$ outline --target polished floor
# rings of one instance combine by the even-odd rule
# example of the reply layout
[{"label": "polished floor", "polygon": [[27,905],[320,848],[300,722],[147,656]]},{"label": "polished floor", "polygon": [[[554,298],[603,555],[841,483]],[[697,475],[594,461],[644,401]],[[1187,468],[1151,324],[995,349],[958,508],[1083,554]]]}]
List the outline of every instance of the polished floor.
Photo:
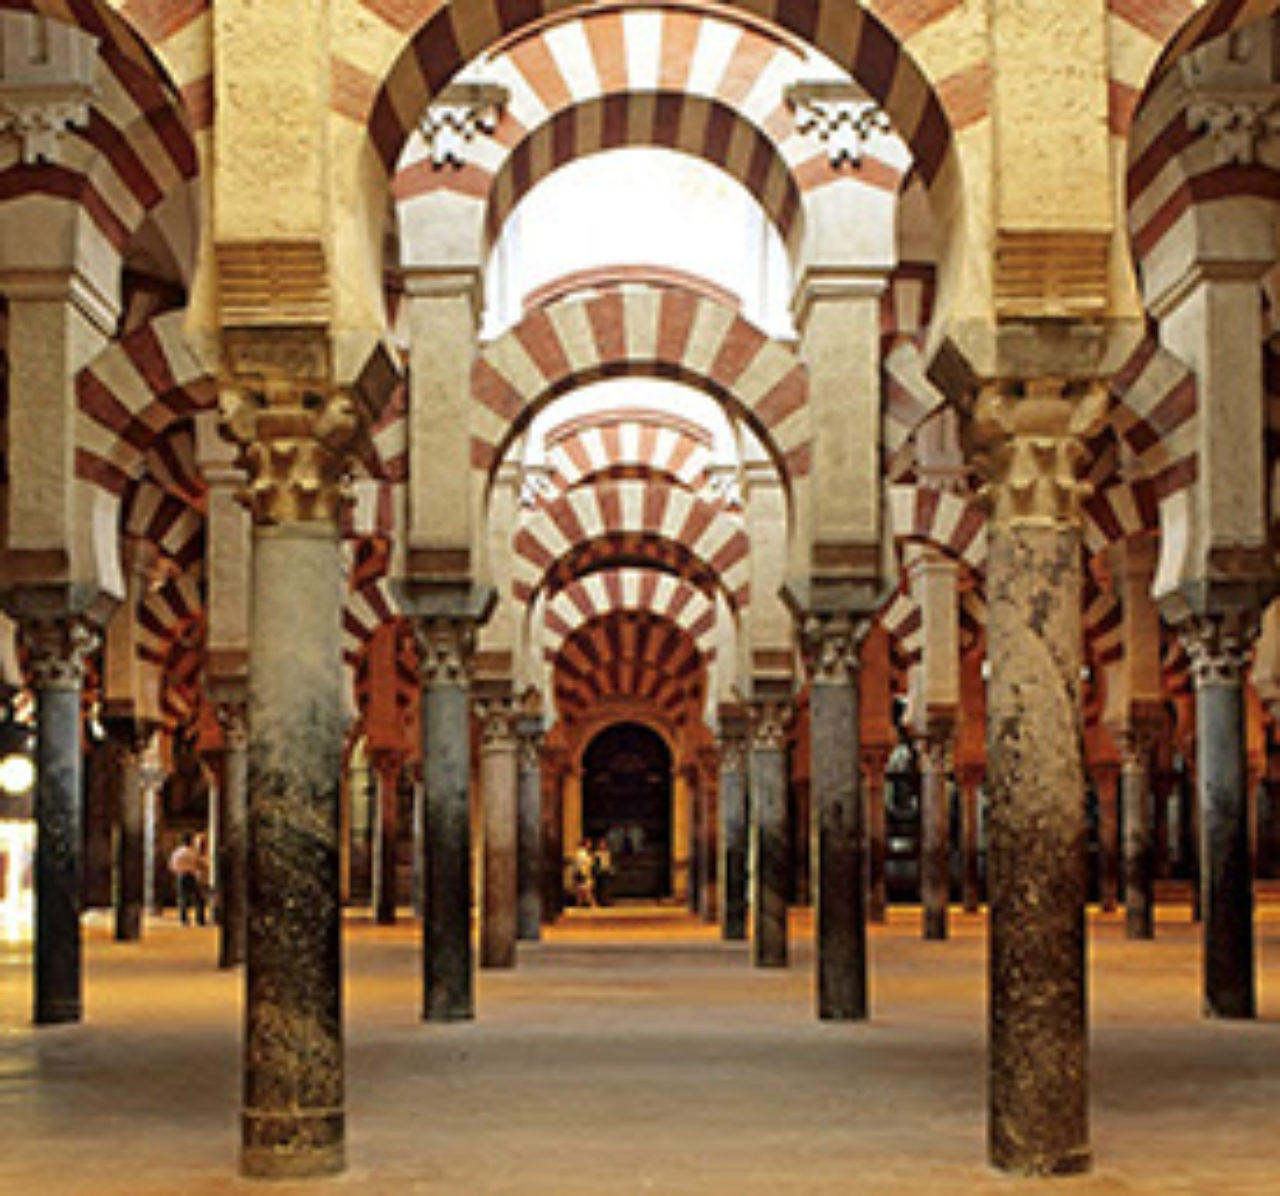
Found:
[{"label": "polished floor", "polygon": [[[820,1025],[811,1014],[811,920],[802,912],[793,919],[793,966],[777,973],[752,970],[743,945],[727,945],[681,913],[650,908],[572,913],[541,944],[524,947],[519,968],[478,978],[479,1019],[470,1025],[426,1026],[418,1021],[416,933],[410,923],[387,931],[353,919],[347,938],[349,1171],[329,1183],[271,1184],[268,1190],[572,1196],[579,1193],[894,1194],[982,1192],[1274,1194],[1280,1190],[1280,904],[1265,904],[1259,918],[1262,1017],[1250,1024],[1208,1023],[1198,1016],[1198,935],[1182,908],[1162,911],[1157,942],[1128,944],[1117,916],[1091,915],[1094,1172],[1077,1179],[1012,1182],[984,1166],[985,929],[980,916],[954,915],[951,942],[920,942],[917,911],[902,909],[874,933],[874,1020],[862,1025]],[[214,968],[214,933],[152,919],[141,945],[115,945],[104,921],[91,916],[87,926],[87,1023],[78,1027],[35,1030],[28,1025],[29,967],[24,949],[0,945],[0,1192],[104,1196],[263,1190],[235,1177],[240,980]]]}]

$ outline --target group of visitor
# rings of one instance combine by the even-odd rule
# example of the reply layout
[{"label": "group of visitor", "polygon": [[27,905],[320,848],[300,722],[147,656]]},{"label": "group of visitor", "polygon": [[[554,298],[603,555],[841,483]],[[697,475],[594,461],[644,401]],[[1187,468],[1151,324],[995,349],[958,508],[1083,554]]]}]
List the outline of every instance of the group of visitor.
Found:
[{"label": "group of visitor", "polygon": [[589,839],[581,840],[573,858],[572,873],[575,902],[579,908],[601,907],[610,904],[609,886],[614,870],[612,853],[606,839],[600,838],[593,842]]}]

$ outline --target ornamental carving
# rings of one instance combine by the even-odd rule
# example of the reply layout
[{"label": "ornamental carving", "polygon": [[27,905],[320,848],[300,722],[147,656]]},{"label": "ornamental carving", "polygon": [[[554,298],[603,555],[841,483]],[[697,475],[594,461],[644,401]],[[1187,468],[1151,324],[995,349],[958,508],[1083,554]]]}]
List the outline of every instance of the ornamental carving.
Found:
[{"label": "ornamental carving", "polygon": [[722,729],[719,739],[719,768],[722,773],[742,773],[745,768],[747,744],[744,728],[731,730]]},{"label": "ornamental carving", "polygon": [[1273,25],[1268,21],[1233,31],[1194,49],[1179,59],[1179,70],[1188,94],[1186,117],[1189,130],[1207,135],[1218,164],[1249,166],[1257,162],[1263,142],[1280,133],[1280,100],[1274,88]]},{"label": "ornamental carving", "polygon": [[750,738],[752,751],[783,751],[786,745],[787,733],[791,715],[791,702],[786,700],[761,700],[750,703]]},{"label": "ornamental carving", "polygon": [[860,665],[859,648],[867,627],[866,621],[856,621],[848,614],[810,615],[804,622],[802,633],[805,662],[814,683],[824,685],[850,685],[856,682]]},{"label": "ornamental carving", "polygon": [[93,99],[96,95],[97,39],[72,25],[32,13],[9,11],[0,12],[0,113],[0,132],[18,139],[23,164],[59,163],[61,138],[70,129],[88,126]]},{"label": "ornamental carving", "polygon": [[475,646],[475,625],[471,620],[438,618],[414,620],[420,655],[421,684],[426,688],[441,686],[465,686],[469,684],[473,667]]},{"label": "ornamental carving", "polygon": [[984,481],[978,495],[995,520],[1004,522],[1079,523],[1082,503],[1092,488],[1080,479],[1087,460],[1086,440],[1101,427],[1107,415],[1108,395],[1102,384],[1091,384],[1078,393],[1059,379],[1040,379],[1021,384],[991,383],[983,388],[973,409],[967,430],[974,463]]},{"label": "ornamental carving", "polygon": [[420,130],[427,146],[433,167],[439,170],[448,167],[459,169],[465,165],[468,145],[480,133],[492,133],[496,128],[508,95],[507,89],[497,85],[484,83],[459,83],[446,88],[439,101],[430,105],[422,117]]},{"label": "ornamental carving", "polygon": [[83,682],[88,658],[100,644],[97,630],[83,618],[63,616],[24,620],[22,626],[23,638],[28,650],[28,670],[32,687],[37,690],[78,690]]},{"label": "ornamental carving", "polygon": [[246,750],[248,743],[247,705],[243,702],[220,701],[215,706],[215,715],[221,731],[225,750],[232,752]]},{"label": "ornamental carving", "polygon": [[473,708],[479,723],[481,736],[480,741],[481,750],[498,751],[517,750],[516,722],[517,714],[515,702],[509,697],[493,697],[475,701]]},{"label": "ornamental carving", "polygon": [[948,775],[951,771],[954,739],[950,728],[934,730],[916,739],[916,746],[920,767],[923,773]]},{"label": "ornamental carving", "polygon": [[1187,122],[1191,131],[1206,134],[1214,144],[1218,164],[1250,166],[1257,162],[1263,141],[1280,134],[1280,100],[1270,97],[1226,98],[1203,98],[1189,104],[1187,110]]},{"label": "ornamental carving", "polygon": [[1257,630],[1258,618],[1254,611],[1238,608],[1192,616],[1178,628],[1189,658],[1195,687],[1238,687],[1242,684],[1249,651]]},{"label": "ornamental carving", "polygon": [[350,496],[348,475],[351,459],[361,445],[367,420],[351,389],[331,385],[327,343],[322,334],[275,329],[238,338],[230,332],[223,339],[228,368],[219,393],[222,433],[240,446],[239,462],[249,477],[240,497],[260,525],[293,522],[334,522]]},{"label": "ornamental carving", "polygon": [[859,167],[867,145],[874,137],[890,134],[892,124],[887,114],[873,102],[864,98],[854,89],[843,83],[799,83],[787,88],[787,99],[795,111],[797,130],[812,136],[826,147],[829,164],[835,170],[846,164],[855,168]]}]

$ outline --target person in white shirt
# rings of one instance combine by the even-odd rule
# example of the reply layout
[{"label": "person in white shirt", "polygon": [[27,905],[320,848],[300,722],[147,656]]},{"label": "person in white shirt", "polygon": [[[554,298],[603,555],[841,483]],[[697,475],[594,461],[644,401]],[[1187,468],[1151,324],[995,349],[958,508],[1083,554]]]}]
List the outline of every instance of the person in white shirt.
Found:
[{"label": "person in white shirt", "polygon": [[202,864],[200,855],[193,845],[191,834],[184,834],[180,843],[169,859],[169,869],[176,879],[179,917],[183,925],[189,925],[189,911],[194,910],[197,924],[203,926],[205,922],[205,906],[201,881]]}]

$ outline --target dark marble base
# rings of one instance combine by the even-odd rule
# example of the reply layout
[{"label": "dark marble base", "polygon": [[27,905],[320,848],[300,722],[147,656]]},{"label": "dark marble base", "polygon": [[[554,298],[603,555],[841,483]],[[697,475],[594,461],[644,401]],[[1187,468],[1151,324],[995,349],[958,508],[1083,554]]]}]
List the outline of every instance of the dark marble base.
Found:
[{"label": "dark marble base", "polygon": [[344,1116],[342,1112],[313,1112],[298,1116],[256,1113],[248,1109],[242,1115],[242,1149],[240,1167],[242,1174],[251,1178],[274,1179],[305,1179],[339,1174],[345,1169]]}]

